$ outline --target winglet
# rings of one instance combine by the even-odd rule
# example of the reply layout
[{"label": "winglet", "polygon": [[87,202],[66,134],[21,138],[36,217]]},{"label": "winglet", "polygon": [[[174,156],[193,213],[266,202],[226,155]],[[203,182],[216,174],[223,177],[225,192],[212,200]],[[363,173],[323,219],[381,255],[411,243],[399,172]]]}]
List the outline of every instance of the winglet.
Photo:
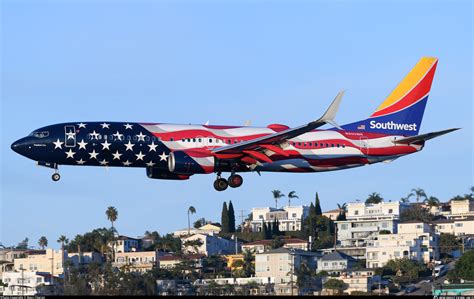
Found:
[{"label": "winglet", "polygon": [[341,90],[337,95],[331,104],[321,118],[314,122],[317,123],[327,123],[332,125],[342,130],[342,129],[334,120],[335,117],[339,108],[339,106],[342,100],[342,98],[345,92],[345,90]]}]

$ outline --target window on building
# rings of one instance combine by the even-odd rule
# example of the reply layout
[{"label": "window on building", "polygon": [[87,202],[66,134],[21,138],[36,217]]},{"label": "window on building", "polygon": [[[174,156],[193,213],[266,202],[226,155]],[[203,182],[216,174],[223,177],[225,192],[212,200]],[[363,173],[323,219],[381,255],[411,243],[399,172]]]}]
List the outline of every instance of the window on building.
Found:
[{"label": "window on building", "polygon": [[359,215],[359,211],[357,210],[355,210],[354,213],[355,215]]},{"label": "window on building", "polygon": [[458,227],[463,227],[463,223],[456,223],[455,226]]}]

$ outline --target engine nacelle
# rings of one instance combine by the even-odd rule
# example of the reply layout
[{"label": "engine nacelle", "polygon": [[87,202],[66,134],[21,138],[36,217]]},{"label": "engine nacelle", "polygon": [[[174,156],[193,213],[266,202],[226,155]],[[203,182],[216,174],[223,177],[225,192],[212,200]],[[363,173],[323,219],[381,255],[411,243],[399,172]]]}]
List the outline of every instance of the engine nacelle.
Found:
[{"label": "engine nacelle", "polygon": [[190,175],[198,173],[210,173],[214,172],[215,168],[216,160],[214,156],[211,156],[207,153],[187,151],[188,152],[180,151],[170,152],[168,159],[168,170],[173,173],[180,174]]},{"label": "engine nacelle", "polygon": [[173,173],[169,172],[168,169],[159,168],[153,167],[148,167],[147,166],[146,171],[148,177],[154,179],[175,180],[185,180],[189,179],[190,175],[186,175]]}]

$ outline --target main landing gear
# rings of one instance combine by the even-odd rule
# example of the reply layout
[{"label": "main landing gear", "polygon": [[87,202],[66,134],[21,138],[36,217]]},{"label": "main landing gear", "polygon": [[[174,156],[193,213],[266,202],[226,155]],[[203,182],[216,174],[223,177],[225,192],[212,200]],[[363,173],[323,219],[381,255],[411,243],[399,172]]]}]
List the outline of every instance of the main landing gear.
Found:
[{"label": "main landing gear", "polygon": [[217,178],[214,182],[214,186],[215,190],[220,191],[225,191],[229,185],[232,188],[236,188],[241,186],[243,182],[243,178],[240,175],[236,174],[232,174],[227,180],[223,178],[221,178],[221,173],[218,173]]},{"label": "main landing gear", "polygon": [[55,181],[59,181],[60,179],[60,174],[58,173],[54,173],[52,176],[52,180]]}]

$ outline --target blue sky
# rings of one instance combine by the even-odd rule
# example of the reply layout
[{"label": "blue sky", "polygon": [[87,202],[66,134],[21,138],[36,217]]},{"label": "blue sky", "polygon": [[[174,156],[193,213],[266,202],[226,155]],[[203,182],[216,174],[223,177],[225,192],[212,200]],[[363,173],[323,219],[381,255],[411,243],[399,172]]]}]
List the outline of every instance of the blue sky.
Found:
[{"label": "blue sky", "polygon": [[[236,211],[275,204],[270,190],[279,189],[286,193],[295,190],[300,199],[295,204],[309,204],[319,191],[323,210],[335,208],[337,204],[366,198],[370,192],[379,192],[387,200],[397,200],[415,187],[421,187],[430,195],[446,200],[457,194],[466,193],[473,183],[472,56],[472,1],[262,1],[24,1],[2,0],[1,5],[1,199],[1,223],[0,242],[6,245],[15,245],[27,236],[35,247],[40,236],[45,235],[53,247],[60,246],[55,242],[62,233],[70,238],[95,228],[109,225],[104,212],[108,206],[115,206],[119,213],[117,227],[120,233],[132,236],[142,235],[145,230],[157,230],[162,234],[187,226],[187,208],[192,204],[198,212],[191,217],[219,221],[223,201],[232,200]],[[36,167],[34,162],[14,153],[9,147],[12,142],[45,125],[68,121],[130,121],[240,125],[250,119],[255,127],[278,123],[296,126],[318,118],[339,90],[348,89],[336,119],[341,125],[369,116],[422,56],[437,56],[439,62],[420,132],[429,132],[458,126],[463,129],[430,141],[423,151],[392,162],[334,172],[311,174],[244,174],[244,186],[217,193],[212,186],[214,175],[196,175],[188,181],[164,181],[147,179],[144,169],[105,169],[96,167],[61,167],[61,182],[52,182],[50,169]]]}]

